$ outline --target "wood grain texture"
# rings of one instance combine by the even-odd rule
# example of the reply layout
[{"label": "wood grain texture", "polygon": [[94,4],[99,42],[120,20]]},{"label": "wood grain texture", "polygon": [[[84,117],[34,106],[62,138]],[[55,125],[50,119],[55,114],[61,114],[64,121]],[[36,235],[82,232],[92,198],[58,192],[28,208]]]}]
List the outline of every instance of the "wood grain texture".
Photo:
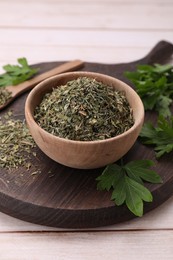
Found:
[{"label": "wood grain texture", "polygon": [[[171,243],[165,243],[165,238],[169,241],[173,241],[173,233],[171,230],[159,231],[152,231],[144,231],[104,232],[52,232],[46,233],[42,232],[22,233],[0,234],[0,243],[1,247],[0,254],[0,259],[12,260],[23,259],[21,260],[31,259],[52,260],[56,259],[61,260],[82,260],[80,259],[88,260],[92,259],[97,260],[103,259],[118,260],[127,259],[134,260],[138,259],[143,260],[155,260],[153,259],[162,260],[172,260],[173,248]],[[8,242],[8,251],[6,246]]]},{"label": "wood grain texture", "polygon": [[35,63],[47,61],[69,60],[78,58],[87,61],[95,62],[113,63],[130,61],[140,58],[144,54],[158,41],[162,39],[172,41],[173,36],[172,25],[172,11],[173,5],[172,1],[156,1],[140,1],[132,0],[124,1],[115,0],[89,1],[73,0],[57,1],[53,0],[49,1],[26,1],[17,0],[13,1],[7,0],[2,0],[0,3],[1,16],[0,23],[0,34],[2,35],[0,43],[1,47],[1,57],[0,64],[3,65],[8,62],[15,63],[18,57],[27,57],[30,63]]},{"label": "wood grain texture", "polygon": [[[130,30],[109,30],[103,31],[95,28],[86,30],[76,29],[71,30],[69,29],[35,29],[29,28],[26,30],[22,28],[9,28],[8,30],[0,27],[0,34],[4,35],[1,39],[1,59],[2,65],[6,64],[7,62],[16,63],[17,58],[22,57],[27,57],[29,64],[47,61],[54,61],[79,59],[91,62],[106,63],[116,63],[130,61],[138,59],[145,55],[150,49],[154,45],[159,41],[163,39],[168,41],[172,41],[173,37],[172,31],[160,30],[154,32],[146,30],[142,31]],[[11,38],[13,39],[11,44]]]},{"label": "wood grain texture", "polygon": [[[70,228],[76,228],[93,227],[113,224],[127,220],[134,217],[124,206],[116,208],[110,200],[110,194],[97,191],[96,186],[95,178],[101,173],[102,169],[90,170],[77,170],[60,165],[49,159],[37,149],[37,157],[32,160],[34,166],[39,164],[41,170],[40,174],[33,176],[31,172],[27,172],[23,169],[16,170],[11,174],[1,170],[0,195],[0,209],[5,213],[24,220],[45,225]],[[131,70],[135,68],[136,64],[141,63],[146,63],[161,62],[168,59],[173,50],[173,45],[162,41],[150,54],[143,59],[134,63],[117,65],[106,65],[102,64],[86,63],[83,70],[89,70],[103,73],[123,79],[123,74],[125,70]],[[153,203],[145,204],[145,213],[155,208],[169,198],[173,192],[171,186],[173,184],[172,165],[172,155],[166,156],[157,163],[156,170],[162,177],[164,181],[162,185],[148,185],[149,189],[153,192],[154,199]],[[139,158],[142,159],[155,159],[153,150],[142,145],[137,141],[135,145],[125,158],[125,161]],[[15,102],[10,108],[14,109],[14,114],[18,117],[23,118],[25,100],[27,95],[24,95]],[[40,67],[42,72],[54,67],[60,63],[55,62],[36,65]],[[146,119],[154,119],[155,115],[152,113],[146,115]],[[51,175],[49,172],[51,169]]]},{"label": "wood grain texture", "polygon": [[[173,202],[173,196],[168,199],[168,200],[158,207],[153,211],[147,213],[141,218],[136,218],[117,224],[108,226],[104,226],[95,228],[85,229],[80,229],[80,231],[107,231],[105,230],[113,231],[117,231],[123,230],[121,231],[143,230],[145,233],[145,230],[151,231],[156,230],[159,232],[159,230],[173,230],[172,218],[173,210],[172,204]],[[36,231],[41,232],[43,231],[46,232],[54,231],[59,232],[65,232],[70,230],[63,228],[47,227],[49,226],[38,225],[24,221],[18,219],[5,214],[1,212],[0,215],[0,233],[8,233],[23,232],[28,233]],[[73,230],[78,231],[78,228]]]},{"label": "wood grain texture", "polygon": [[[8,1],[1,0],[0,5],[1,13],[0,26],[8,27],[39,28],[80,28],[84,29],[89,28],[116,29],[120,30],[127,29],[152,30],[156,29],[167,30],[172,30],[172,18],[173,6],[172,2],[160,1],[151,2],[139,1],[107,1],[96,1],[52,1],[23,1],[19,0],[13,1],[9,4]],[[18,13],[18,18],[14,15],[14,13]],[[128,14],[128,21],[126,17]],[[169,5],[169,8],[166,6]]]}]

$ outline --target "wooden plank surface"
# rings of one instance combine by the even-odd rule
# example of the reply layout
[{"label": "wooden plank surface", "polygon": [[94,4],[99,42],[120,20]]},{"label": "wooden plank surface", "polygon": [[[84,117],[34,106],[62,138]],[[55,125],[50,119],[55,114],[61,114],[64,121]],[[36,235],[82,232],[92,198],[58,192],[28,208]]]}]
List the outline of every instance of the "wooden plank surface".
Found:
[{"label": "wooden plank surface", "polygon": [[24,1],[18,0],[12,1],[0,0],[0,6],[1,13],[0,22],[0,34],[4,36],[0,38],[1,50],[1,64],[11,61],[15,62],[16,58],[20,56],[27,56],[30,62],[33,63],[44,61],[63,60],[73,59],[77,57],[86,61],[91,61],[111,63],[131,61],[140,58],[157,42],[162,39],[173,40],[172,17],[173,1],[137,1],[131,0],[121,1],[117,0],[113,1],[82,1],[78,0],[68,1],[47,1]]},{"label": "wooden plank surface", "polygon": [[[5,29],[0,27],[0,34],[4,36],[0,39],[1,53],[0,66],[10,62],[14,64],[18,57],[26,56],[31,64],[47,61],[55,61],[75,59],[77,58],[85,61],[105,63],[112,63],[127,62],[139,59],[147,54],[152,47],[160,40],[165,39],[171,42],[173,38],[173,32],[162,32],[158,31],[153,34],[152,32],[121,31],[108,31],[104,32],[104,38],[102,32],[98,30],[93,32],[92,30],[82,31],[84,30],[47,30],[31,30],[33,29],[26,30],[18,28],[19,29]],[[1,67],[0,71],[2,71]]]},{"label": "wooden plank surface", "polygon": [[[81,1],[26,1],[28,0],[23,1],[19,0],[13,1],[9,5],[8,1],[1,0],[0,4],[1,14],[1,18],[0,25],[6,27],[6,26],[13,27],[22,27],[26,28],[30,27],[53,28],[82,28],[84,29],[89,28],[110,29],[116,29],[120,30],[126,28],[130,29],[155,30],[161,29],[168,30],[172,30],[172,24],[173,2],[155,1],[120,1],[83,1],[81,6]],[[18,14],[17,20],[14,13]],[[44,18],[49,17],[49,20]]]},{"label": "wooden plank surface", "polygon": [[[86,61],[108,63],[128,62],[140,58],[146,54],[157,41],[164,39],[173,42],[173,0],[167,0],[120,0],[40,0],[0,0],[0,67],[8,62],[14,63],[18,57],[26,56],[31,64],[45,61],[66,60],[79,58]],[[91,232],[66,232],[61,229],[57,229],[36,225],[21,221],[0,213],[0,259],[108,259],[172,259],[173,223],[173,198],[170,198],[166,203],[143,217],[121,224],[97,229]]]},{"label": "wooden plank surface", "polygon": [[[141,231],[123,231],[115,232],[110,231],[100,232],[58,232],[50,232],[16,233],[4,233],[0,234],[0,243],[1,247],[0,254],[1,259],[13,260],[17,259],[28,260],[32,259],[53,260],[55,259],[62,260],[66,259],[71,260],[82,260],[80,259],[88,260],[92,259],[96,260],[105,259],[115,260],[127,259],[134,260],[138,259],[143,260],[154,260],[152,259],[163,260],[172,259],[173,251],[172,243],[165,243],[165,237],[167,241],[173,241],[173,233],[168,230],[152,231],[151,232],[146,230],[145,232]],[[8,243],[8,251],[6,246]]]}]

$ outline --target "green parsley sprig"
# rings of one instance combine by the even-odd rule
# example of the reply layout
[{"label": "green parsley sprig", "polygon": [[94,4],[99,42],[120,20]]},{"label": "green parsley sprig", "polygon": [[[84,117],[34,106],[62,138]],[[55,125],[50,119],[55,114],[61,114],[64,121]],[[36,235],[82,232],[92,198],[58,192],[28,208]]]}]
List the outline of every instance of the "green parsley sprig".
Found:
[{"label": "green parsley sprig", "polygon": [[165,154],[166,153],[171,153],[169,152],[173,151],[173,116],[167,119],[166,120],[163,116],[159,116],[157,123],[157,126],[156,126],[151,123],[145,123],[142,129],[140,134],[141,140],[144,144],[150,145],[154,145],[154,149],[156,154],[156,158],[158,158]]},{"label": "green parsley sprig", "polygon": [[143,214],[143,201],[148,202],[152,202],[153,198],[151,193],[144,185],[143,180],[152,183],[162,183],[161,177],[154,171],[149,168],[154,165],[154,162],[150,160],[136,160],[128,163],[124,165],[112,164],[107,166],[100,176],[96,180],[98,181],[97,185],[97,189],[103,191],[101,190],[112,191],[111,201],[112,199],[118,207],[119,206],[125,203],[128,208],[131,212],[137,216],[141,217]]},{"label": "green parsley sprig", "polygon": [[137,70],[133,72],[125,72],[125,76],[133,83],[135,87],[137,92],[141,98],[143,102],[145,110],[155,110],[160,114],[161,114],[165,117],[172,115],[169,108],[172,102],[173,92],[173,66],[169,65],[162,65],[156,64],[152,66],[150,65],[139,65],[137,66]]},{"label": "green parsley sprig", "polygon": [[0,75],[0,87],[3,87],[11,85],[16,85],[25,81],[29,79],[33,76],[38,72],[38,69],[34,69],[29,66],[26,58],[20,58],[16,61],[18,61],[18,65],[12,65],[8,64],[2,67],[5,71],[5,73]]}]

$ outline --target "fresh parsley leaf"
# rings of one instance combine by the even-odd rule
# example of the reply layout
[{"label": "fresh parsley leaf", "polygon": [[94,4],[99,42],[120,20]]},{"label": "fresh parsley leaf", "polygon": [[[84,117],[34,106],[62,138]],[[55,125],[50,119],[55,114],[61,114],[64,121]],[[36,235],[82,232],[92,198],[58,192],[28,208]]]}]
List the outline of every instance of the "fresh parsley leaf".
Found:
[{"label": "fresh parsley leaf", "polygon": [[[104,170],[101,176],[100,176],[96,179],[99,181],[98,185],[98,189],[101,190],[105,190],[109,191],[114,184],[115,183],[118,181],[121,176],[121,168],[120,166],[115,164],[112,164],[110,165],[104,169]],[[115,177],[115,172],[117,172],[117,174]]]},{"label": "fresh parsley leaf", "polygon": [[126,176],[125,178],[126,184],[126,204],[129,210],[137,216],[141,217],[143,214],[143,201],[150,202],[152,202],[153,198],[151,192],[146,188],[142,185],[133,180]]},{"label": "fresh parsley leaf", "polygon": [[97,190],[104,190],[108,191],[112,190],[111,200],[113,200],[117,206],[119,206],[125,203],[129,210],[134,214],[141,217],[143,214],[143,201],[148,202],[152,202],[152,195],[150,191],[144,186],[143,180],[153,183],[162,183],[161,177],[154,171],[149,168],[154,165],[153,161],[147,160],[136,160],[120,166],[116,164],[112,164],[107,166],[102,173],[96,180],[98,181],[97,186]]},{"label": "fresh parsley leaf", "polygon": [[[119,178],[117,182],[114,182],[115,186],[114,184],[114,189],[112,193],[111,200],[115,200],[114,201],[118,207],[119,206],[121,205],[125,202],[126,198],[126,189],[125,176],[124,172],[119,172],[119,173],[121,177]],[[115,176],[115,173],[114,174]]]},{"label": "fresh parsley leaf", "polygon": [[156,64],[152,66],[150,65],[139,65],[137,66],[137,70],[134,72],[125,72],[125,76],[135,85],[137,93],[138,93],[142,100],[144,105],[145,110],[155,110],[160,114],[158,115],[162,114],[165,117],[172,115],[169,108],[172,102],[173,92],[173,66],[169,65],[162,65]]},{"label": "fresh parsley leaf", "polygon": [[143,182],[142,180],[152,183],[161,183],[162,181],[160,177],[155,171],[150,169],[150,167],[154,166],[154,162],[150,160],[139,160],[137,161],[132,161],[126,164],[124,167],[130,178],[142,184],[143,184]]},{"label": "fresh parsley leaf", "polygon": [[154,149],[156,154],[157,159],[166,153],[171,153],[169,152],[173,151],[173,116],[167,119],[166,120],[163,116],[159,116],[157,124],[157,126],[155,126],[151,123],[145,123],[142,129],[140,134],[141,140],[144,144],[150,145],[154,145]]},{"label": "fresh parsley leaf", "polygon": [[11,85],[16,85],[25,81],[29,79],[33,76],[38,72],[38,69],[34,69],[29,66],[26,58],[19,58],[18,60],[18,64],[20,65],[12,65],[8,64],[2,67],[5,71],[5,73],[0,75],[0,87],[3,87]]}]

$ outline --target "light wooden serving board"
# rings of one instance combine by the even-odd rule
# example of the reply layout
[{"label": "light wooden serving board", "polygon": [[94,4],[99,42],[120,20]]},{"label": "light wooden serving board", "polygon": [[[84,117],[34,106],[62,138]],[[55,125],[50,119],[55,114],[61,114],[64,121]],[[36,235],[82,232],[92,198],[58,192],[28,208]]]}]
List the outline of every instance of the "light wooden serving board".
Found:
[{"label": "light wooden serving board", "polygon": [[[89,228],[113,224],[125,221],[134,218],[133,214],[129,212],[125,206],[116,207],[110,199],[111,193],[105,192],[97,191],[96,186],[97,184],[95,180],[98,175],[100,175],[103,169],[87,170],[78,170],[66,167],[55,162],[50,159],[37,148],[35,149],[37,156],[30,159],[33,165],[29,171],[22,168],[10,172],[0,168],[0,211],[12,216],[23,220],[48,226],[70,228]],[[82,70],[102,73],[116,77],[127,82],[123,76],[124,71],[129,71],[134,70],[137,64],[144,64],[163,63],[168,61],[173,52],[173,45],[163,41],[158,43],[148,55],[142,59],[131,63],[121,64],[113,64],[109,65],[105,64],[89,63],[86,62]],[[160,159],[156,164],[156,169],[163,179],[163,183],[158,185],[147,184],[147,186],[153,194],[155,200],[151,203],[145,203],[144,214],[157,207],[170,197],[173,193],[173,160],[172,153]],[[138,140],[133,147],[124,158],[125,162],[136,159],[148,159],[155,160],[153,149],[142,145]],[[0,117],[9,110],[13,110],[14,117],[24,119],[24,105],[28,93],[21,96],[8,107],[0,113]],[[51,69],[62,62],[50,62],[33,65],[33,67],[39,67],[41,72]],[[156,113],[146,113],[146,120],[156,120]],[[41,172],[34,175],[32,173],[40,168]]]}]

